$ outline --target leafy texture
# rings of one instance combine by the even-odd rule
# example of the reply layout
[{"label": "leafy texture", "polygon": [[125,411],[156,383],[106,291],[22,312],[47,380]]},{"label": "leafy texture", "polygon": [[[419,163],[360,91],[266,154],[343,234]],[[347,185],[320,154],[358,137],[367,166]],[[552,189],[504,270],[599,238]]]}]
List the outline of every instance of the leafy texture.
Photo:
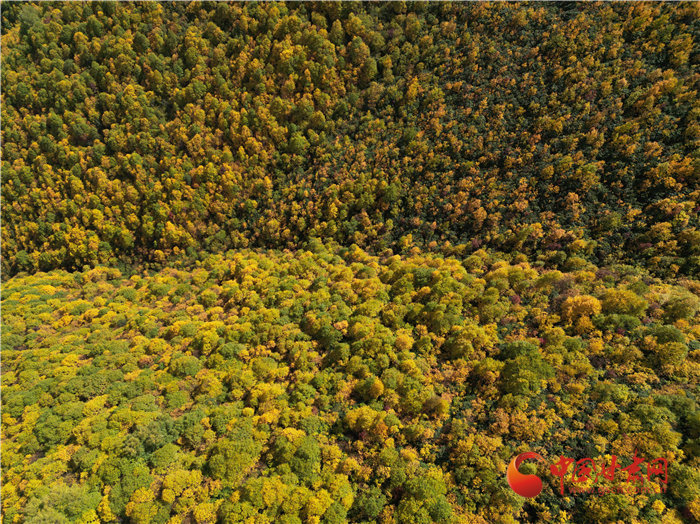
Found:
[{"label": "leafy texture", "polygon": [[647,458],[666,457],[670,463],[669,491],[663,496],[642,495],[587,499],[612,519],[637,522],[675,522],[682,514],[698,516],[697,468],[700,439],[696,391],[700,374],[700,318],[689,310],[677,311],[677,297],[697,296],[700,285],[692,280],[670,285],[626,265],[597,271],[592,267],[565,273],[535,269],[525,261],[506,261],[481,250],[465,261],[428,254],[373,256],[357,247],[317,246],[292,253],[240,251],[206,257],[200,265],[127,275],[109,267],[74,273],[56,271],[12,279],[5,285],[3,303],[3,510],[8,521],[92,522],[95,513],[104,521],[127,518],[139,522],[179,522],[188,515],[197,522],[325,522],[372,521],[393,522],[512,521],[513,515],[550,520],[590,522],[589,507],[558,496],[558,478],[547,477],[544,499],[523,512],[523,499],[506,489],[503,473],[514,453],[534,449],[553,464],[562,455],[578,458],[617,455],[627,462],[635,451]]},{"label": "leafy texture", "polygon": [[7,274],[123,261],[160,263],[186,253],[247,247],[298,248],[316,236],[380,252],[385,247],[455,248],[468,254],[482,246],[526,254],[550,266],[576,270],[585,259],[597,264],[638,261],[660,275],[693,274],[700,270],[698,119],[694,41],[698,32],[698,4],[573,5],[337,3],[295,5],[226,3],[88,3],[9,4],[3,11],[3,209],[3,268]]},{"label": "leafy texture", "polygon": [[[9,523],[251,524],[609,522],[669,524],[700,521],[700,281],[698,46],[700,3],[509,3],[7,2],[2,5],[2,519]],[[545,489],[528,501],[509,489],[504,472],[513,455],[534,450],[552,465],[559,457],[631,460],[665,458],[670,465],[667,492],[560,496],[560,479],[527,463],[522,472],[540,472]]]}]

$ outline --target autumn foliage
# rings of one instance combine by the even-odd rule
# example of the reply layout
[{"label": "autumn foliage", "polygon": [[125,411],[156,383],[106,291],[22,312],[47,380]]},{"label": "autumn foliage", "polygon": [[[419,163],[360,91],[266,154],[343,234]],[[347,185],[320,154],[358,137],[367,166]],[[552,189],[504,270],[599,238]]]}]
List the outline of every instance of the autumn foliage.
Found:
[{"label": "autumn foliage", "polygon": [[160,264],[186,254],[249,247],[300,248],[313,237],[358,245],[375,253],[414,244],[433,251],[456,245],[464,255],[485,247],[524,254],[549,267],[575,271],[584,263],[641,263],[658,275],[696,274],[700,270],[699,185],[697,158],[699,128],[693,41],[697,31],[698,3],[573,4],[325,3],[299,5],[279,3],[20,3],[3,8],[2,173],[2,266],[5,274],[120,262]]},{"label": "autumn foliage", "polygon": [[[700,522],[700,260],[697,73],[698,3],[465,3],[7,2],[2,5],[2,521],[9,523],[253,524],[602,522],[656,523]],[[543,492],[526,500],[508,488],[504,471],[514,455],[532,450],[553,464],[561,457],[632,460],[634,455],[669,461],[666,492],[561,497],[559,478],[542,474]]]}]

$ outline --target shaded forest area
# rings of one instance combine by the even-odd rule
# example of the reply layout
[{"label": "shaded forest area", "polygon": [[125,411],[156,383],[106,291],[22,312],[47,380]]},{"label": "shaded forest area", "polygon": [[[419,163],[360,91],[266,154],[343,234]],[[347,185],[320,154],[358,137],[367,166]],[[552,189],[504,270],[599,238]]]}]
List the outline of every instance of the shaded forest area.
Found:
[{"label": "shaded forest area", "polygon": [[379,253],[387,246],[398,251],[409,245],[467,255],[480,247],[523,253],[547,267],[576,270],[585,259],[596,264],[640,262],[659,275],[697,274],[700,269],[697,67],[698,4],[390,4],[324,3],[315,4],[93,3],[8,4],[3,10],[3,267],[5,274],[98,264],[164,262],[180,255],[247,247],[299,248],[312,238],[331,239]]}]

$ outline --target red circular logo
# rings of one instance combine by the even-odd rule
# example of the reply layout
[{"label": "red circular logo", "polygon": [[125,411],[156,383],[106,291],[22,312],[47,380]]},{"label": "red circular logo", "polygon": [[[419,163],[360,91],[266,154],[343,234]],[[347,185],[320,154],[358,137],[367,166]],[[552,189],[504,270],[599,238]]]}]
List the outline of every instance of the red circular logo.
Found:
[{"label": "red circular logo", "polygon": [[536,497],[542,490],[543,485],[541,480],[537,475],[529,474],[523,474],[519,472],[519,468],[522,462],[527,459],[536,459],[544,462],[544,459],[538,454],[534,452],[526,452],[518,455],[511,461],[507,469],[506,475],[509,484],[515,493],[524,497],[531,498]]}]

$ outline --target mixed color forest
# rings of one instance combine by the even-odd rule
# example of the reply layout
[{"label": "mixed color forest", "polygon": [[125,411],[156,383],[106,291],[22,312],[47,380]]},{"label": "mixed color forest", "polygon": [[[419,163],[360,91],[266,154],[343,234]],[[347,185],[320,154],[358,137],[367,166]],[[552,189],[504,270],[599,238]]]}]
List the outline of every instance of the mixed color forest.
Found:
[{"label": "mixed color forest", "polygon": [[[607,522],[668,524],[700,522],[700,205],[699,3],[429,3],[5,2],[2,7],[2,374],[2,521],[9,523],[253,524]],[[510,490],[504,472],[515,454],[533,450],[553,464],[562,456],[628,466],[635,456],[668,461],[667,483],[650,480],[659,493],[560,494],[560,479],[533,463],[520,469],[541,476],[545,489],[530,500]]]}]

